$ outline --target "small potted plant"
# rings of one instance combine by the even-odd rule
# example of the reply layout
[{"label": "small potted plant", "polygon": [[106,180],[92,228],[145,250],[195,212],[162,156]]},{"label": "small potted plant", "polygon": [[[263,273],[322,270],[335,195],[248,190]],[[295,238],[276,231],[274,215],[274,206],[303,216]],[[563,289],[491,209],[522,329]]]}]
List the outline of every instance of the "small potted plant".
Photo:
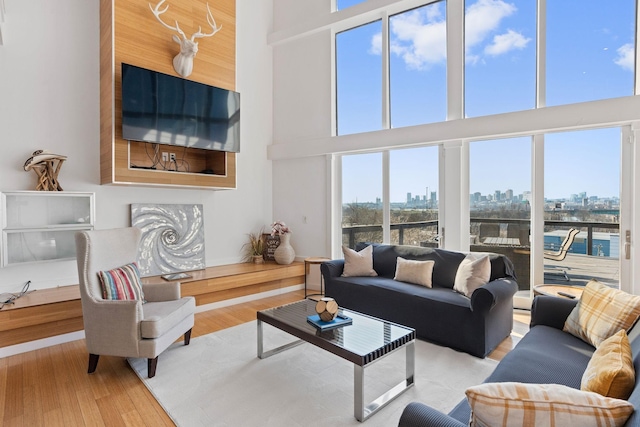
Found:
[{"label": "small potted plant", "polygon": [[244,260],[247,262],[252,262],[258,264],[264,263],[263,254],[265,245],[263,237],[263,229],[256,233],[248,233],[249,241],[245,243],[243,247],[244,253]]}]

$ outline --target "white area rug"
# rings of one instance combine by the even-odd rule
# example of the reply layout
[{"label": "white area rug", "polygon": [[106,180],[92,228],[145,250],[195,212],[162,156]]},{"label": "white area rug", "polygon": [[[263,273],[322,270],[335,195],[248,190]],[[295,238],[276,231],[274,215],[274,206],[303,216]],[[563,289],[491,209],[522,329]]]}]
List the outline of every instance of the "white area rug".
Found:
[{"label": "white area rug", "polygon": [[[156,376],[148,380],[146,359],[130,359],[129,362],[141,379],[178,426],[228,426],[232,427],[271,426],[352,426],[363,425],[354,418],[353,397],[353,364],[307,343],[262,360],[257,358],[256,325],[255,321],[193,339],[188,347],[177,343],[160,355]],[[410,401],[420,401],[448,413],[464,396],[464,390],[469,386],[481,383],[494,369],[497,361],[482,359],[416,339],[416,368],[415,385],[366,421],[365,426],[396,426],[403,409]],[[405,350],[400,350],[365,369],[365,401],[369,402],[404,379],[405,365]],[[291,341],[293,337],[264,323],[265,351]]]}]

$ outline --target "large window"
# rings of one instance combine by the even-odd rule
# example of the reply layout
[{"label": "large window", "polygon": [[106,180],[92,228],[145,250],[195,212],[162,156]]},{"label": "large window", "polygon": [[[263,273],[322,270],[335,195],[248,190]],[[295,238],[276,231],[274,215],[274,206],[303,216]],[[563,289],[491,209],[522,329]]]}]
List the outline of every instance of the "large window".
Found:
[{"label": "large window", "polygon": [[390,103],[391,127],[400,127],[442,121],[446,120],[446,2],[441,1],[390,17]]},{"label": "large window", "polygon": [[591,0],[547,0],[546,35],[546,77],[547,81],[546,104],[550,106],[632,95],[634,79],[635,25],[635,0],[618,0],[606,2]]},{"label": "large window", "polygon": [[473,117],[535,108],[536,89],[536,0],[528,0],[513,2],[507,2],[499,0],[467,0],[465,15],[465,113],[467,117]]},{"label": "large window", "polygon": [[382,62],[380,56],[370,51],[376,47],[371,45],[371,41],[381,30],[381,22],[377,21],[372,23],[337,34],[336,41],[337,134],[341,135],[378,130],[382,129]]},{"label": "large window", "polygon": [[[544,242],[547,255],[544,260],[544,283],[584,283],[594,277],[600,281],[615,287],[619,286],[620,208],[620,160],[621,128],[603,129],[549,134],[545,136],[545,163],[544,180],[545,194],[544,217]],[[579,230],[566,247],[562,246],[571,229]]]},{"label": "large window", "polygon": [[502,253],[514,263],[520,289],[525,290],[530,288],[530,242],[531,198],[531,137],[523,137],[499,140],[472,142],[469,147],[470,171],[470,251]]},{"label": "large window", "polygon": [[438,146],[397,150],[390,151],[390,243],[418,246],[437,246],[438,222]]},{"label": "large window", "polygon": [[[385,231],[389,231],[390,239],[388,243],[421,246],[437,246],[438,218],[438,146],[388,151],[389,160],[387,169],[384,165],[382,152],[376,153],[342,156],[342,244],[353,248],[359,242],[383,242]],[[389,195],[385,194],[383,188],[383,179],[386,175],[389,181]],[[389,224],[384,224],[385,205],[389,206]]]},{"label": "large window", "polygon": [[342,161],[342,244],[354,248],[357,243],[362,241],[371,242],[382,242],[383,238],[382,231],[383,218],[382,213],[382,153],[377,153],[343,156]]}]

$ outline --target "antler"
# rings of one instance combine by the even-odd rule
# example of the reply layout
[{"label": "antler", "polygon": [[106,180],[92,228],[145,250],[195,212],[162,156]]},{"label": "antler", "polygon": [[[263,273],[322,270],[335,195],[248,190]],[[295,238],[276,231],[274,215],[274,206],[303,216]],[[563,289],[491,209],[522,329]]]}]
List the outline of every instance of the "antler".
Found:
[{"label": "antler", "polygon": [[[171,30],[176,31],[185,39],[186,39],[184,32],[180,29],[177,21],[175,21],[175,28],[163,22],[160,15],[164,13],[168,10],[169,6],[168,4],[163,10],[159,9],[166,0],[161,0],[154,9],[150,2],[149,6],[152,12],[159,22],[165,27]],[[192,38],[193,41],[193,35]]]},{"label": "antler", "polygon": [[197,38],[209,37],[212,36],[220,30],[223,27],[221,26],[218,27],[213,16],[208,4],[207,2],[207,8],[208,12],[207,16],[207,20],[209,24],[213,29],[211,33],[202,33],[200,26],[198,32],[194,33],[191,38],[191,41],[193,41]]}]

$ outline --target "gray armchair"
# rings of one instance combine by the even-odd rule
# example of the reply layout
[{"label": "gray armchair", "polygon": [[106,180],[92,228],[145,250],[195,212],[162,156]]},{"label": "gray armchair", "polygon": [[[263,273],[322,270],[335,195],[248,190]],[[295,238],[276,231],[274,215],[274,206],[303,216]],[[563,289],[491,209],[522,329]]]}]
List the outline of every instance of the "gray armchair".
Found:
[{"label": "gray armchair", "polygon": [[193,297],[180,298],[180,283],[171,282],[143,285],[145,304],[138,300],[104,300],[98,273],[120,267],[136,261],[141,234],[139,228],[123,228],[109,230],[79,232],[75,234],[77,257],[77,261],[86,344],[89,355],[88,374],[95,371],[100,355],[144,358],[148,358],[148,377],[152,378],[155,374],[159,354],[184,334],[184,344],[189,345],[191,332],[194,323],[195,301]]}]

